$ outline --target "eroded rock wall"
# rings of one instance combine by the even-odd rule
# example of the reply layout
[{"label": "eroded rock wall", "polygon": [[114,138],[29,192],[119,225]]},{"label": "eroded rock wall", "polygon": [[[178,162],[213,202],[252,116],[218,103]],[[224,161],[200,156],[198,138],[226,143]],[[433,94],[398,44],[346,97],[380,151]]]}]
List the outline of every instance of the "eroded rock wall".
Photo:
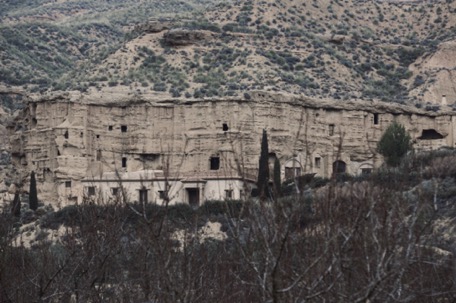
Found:
[{"label": "eroded rock wall", "polygon": [[144,100],[130,103],[118,102],[97,102],[70,99],[42,100],[30,103],[22,122],[28,126],[12,138],[14,163],[28,171],[35,171],[41,188],[40,195],[51,202],[72,203],[84,194],[84,186],[91,182],[101,182],[107,174],[133,182],[140,182],[145,176],[134,172],[161,172],[153,177],[161,180],[165,177],[186,181],[192,178],[196,180],[240,178],[255,180],[258,162],[262,129],[267,129],[271,156],[281,160],[283,178],[294,174],[315,173],[320,176],[329,177],[334,173],[336,161],[343,161],[345,172],[356,175],[382,165],[382,159],[375,151],[378,140],[391,122],[396,120],[405,126],[414,140],[416,149],[436,149],[443,146],[455,146],[454,117],[449,113],[426,113],[418,110],[397,105],[350,103],[319,102],[261,93],[256,93],[248,100],[198,100],[181,102],[177,100],[159,102]]}]

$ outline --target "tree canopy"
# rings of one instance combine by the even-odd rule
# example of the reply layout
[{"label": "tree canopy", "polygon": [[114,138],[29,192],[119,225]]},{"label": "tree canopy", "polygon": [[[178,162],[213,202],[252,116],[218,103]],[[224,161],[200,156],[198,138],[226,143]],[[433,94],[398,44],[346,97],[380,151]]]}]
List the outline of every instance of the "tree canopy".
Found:
[{"label": "tree canopy", "polygon": [[385,157],[385,161],[388,166],[396,167],[399,165],[402,158],[409,151],[412,149],[411,137],[405,129],[404,126],[394,121],[385,131],[377,145],[377,151]]}]

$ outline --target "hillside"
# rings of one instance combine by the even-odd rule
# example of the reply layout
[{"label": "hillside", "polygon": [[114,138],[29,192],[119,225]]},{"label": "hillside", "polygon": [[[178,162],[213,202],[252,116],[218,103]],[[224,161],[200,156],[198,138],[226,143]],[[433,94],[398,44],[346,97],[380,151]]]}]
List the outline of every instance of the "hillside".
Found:
[{"label": "hillside", "polygon": [[153,0],[131,1],[116,1],[31,0],[27,1],[7,1],[0,4],[0,83],[13,86],[22,86],[33,92],[44,91],[51,87],[55,89],[66,89],[65,84],[60,81],[61,77],[71,71],[80,70],[88,63],[96,65],[111,52],[119,48],[125,36],[134,25],[147,21],[150,17],[165,17],[169,15],[190,14],[195,11],[201,10],[215,1],[165,1]]},{"label": "hillside", "polygon": [[155,92],[158,96],[194,98],[201,97],[243,95],[246,90],[257,89],[280,91],[336,99],[377,99],[386,101],[415,103],[419,106],[428,103],[440,103],[444,94],[449,104],[456,100],[456,89],[453,82],[456,26],[456,3],[452,1],[397,1],[321,0],[303,1],[283,0],[243,1],[225,2],[212,6],[216,1],[142,1],[133,5],[131,1],[88,2],[80,1],[60,1],[54,2],[43,0],[20,4],[5,4],[2,14],[0,45],[3,51],[0,69],[1,81],[6,84],[24,86],[32,91],[61,90],[78,90],[90,93],[112,90],[127,93]]}]

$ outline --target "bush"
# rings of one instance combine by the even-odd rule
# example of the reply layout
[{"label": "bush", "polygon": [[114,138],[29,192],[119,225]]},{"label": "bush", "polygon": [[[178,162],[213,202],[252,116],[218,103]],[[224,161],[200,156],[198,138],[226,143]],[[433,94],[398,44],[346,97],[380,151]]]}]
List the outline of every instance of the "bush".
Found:
[{"label": "bush", "polygon": [[379,153],[385,157],[386,162],[388,166],[396,167],[399,165],[402,158],[409,151],[412,149],[411,138],[403,126],[395,121],[386,129],[386,130],[378,143],[377,149]]}]

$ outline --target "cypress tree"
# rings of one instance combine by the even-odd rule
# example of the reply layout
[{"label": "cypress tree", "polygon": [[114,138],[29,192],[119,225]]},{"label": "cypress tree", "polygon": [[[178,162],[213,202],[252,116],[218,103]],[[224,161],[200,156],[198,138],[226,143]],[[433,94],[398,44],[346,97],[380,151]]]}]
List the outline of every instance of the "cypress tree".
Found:
[{"label": "cypress tree", "polygon": [[20,217],[21,211],[21,203],[20,199],[19,192],[17,189],[14,196],[14,199],[12,203],[12,214],[17,217]]},{"label": "cypress tree", "polygon": [[269,168],[268,159],[269,155],[267,133],[265,129],[263,129],[263,132],[261,144],[261,152],[259,162],[259,168],[257,186],[260,199],[263,200],[266,198],[268,188],[269,174]]},{"label": "cypress tree", "polygon": [[280,166],[280,162],[278,158],[276,156],[274,163],[273,179],[274,181],[274,190],[275,198],[277,199],[281,197],[282,196],[281,189],[281,183]]},{"label": "cypress tree", "polygon": [[33,210],[36,210],[38,207],[38,202],[37,191],[35,175],[34,171],[32,171],[30,181],[29,200],[29,208]]}]

